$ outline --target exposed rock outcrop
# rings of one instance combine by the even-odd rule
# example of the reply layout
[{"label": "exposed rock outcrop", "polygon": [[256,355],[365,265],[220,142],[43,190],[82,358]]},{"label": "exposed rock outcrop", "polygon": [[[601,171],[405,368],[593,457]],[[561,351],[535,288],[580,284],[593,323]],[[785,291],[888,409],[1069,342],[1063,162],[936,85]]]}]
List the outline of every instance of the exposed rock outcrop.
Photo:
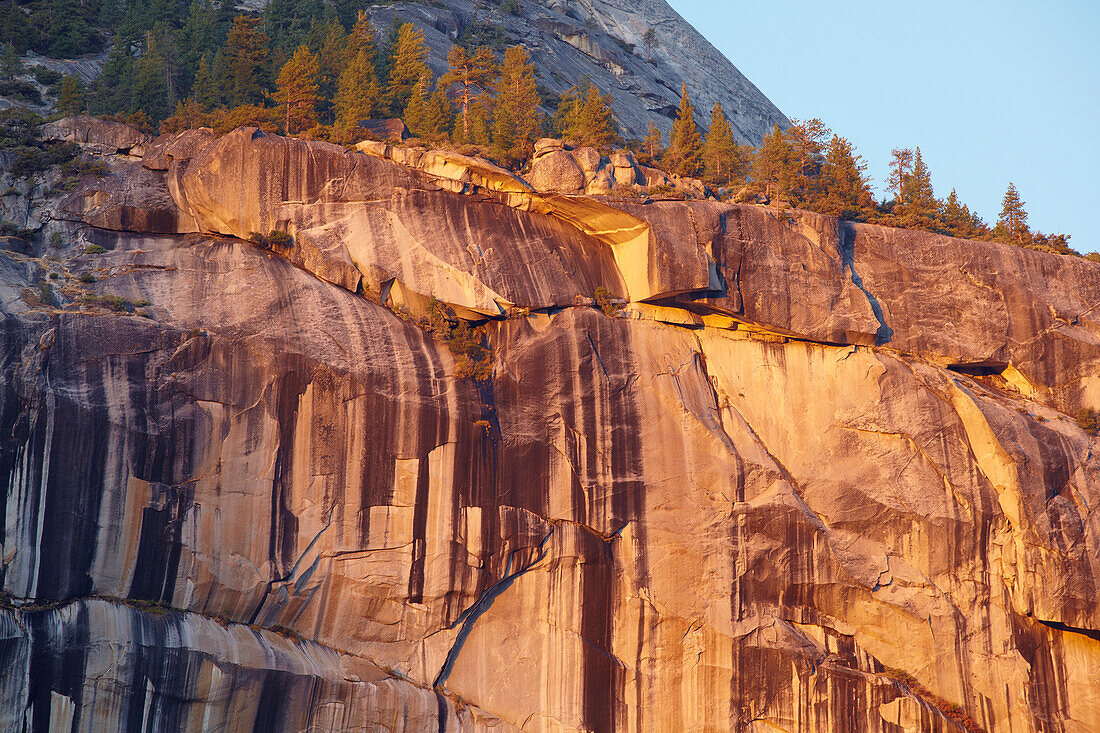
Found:
[{"label": "exposed rock outcrop", "polygon": [[42,126],[43,139],[73,142],[92,152],[103,154],[128,153],[148,140],[149,136],[134,127],[122,123],[106,121],[91,117],[69,117]]},{"label": "exposed rock outcrop", "polygon": [[[469,0],[446,0],[434,4],[402,0],[365,7],[376,29],[387,29],[395,19],[415,23],[423,30],[429,51],[428,62],[437,76],[447,71],[447,55],[456,40],[477,37],[493,45],[522,45],[531,54],[541,86],[558,95],[585,77],[613,99],[616,118],[629,138],[642,139],[651,121],[667,135],[676,116],[682,82],[687,83],[698,112],[697,122],[704,128],[709,124],[709,111],[717,101],[723,105],[739,143],[758,145],[773,125],[789,126],[786,118],[737,68],[663,0],[622,1],[588,0],[581,2],[522,2],[510,9]],[[642,37],[653,26],[659,45],[646,49]]]},{"label": "exposed rock outcrop", "polygon": [[[366,145],[359,151],[239,130],[227,136],[151,141],[147,161],[116,159],[98,186],[120,207],[164,209],[137,195],[160,186],[197,234],[120,231],[107,209],[63,204],[100,255],[62,249],[57,260],[0,252],[0,495],[3,499],[0,642],[2,709],[11,721],[180,727],[208,719],[273,730],[528,730],[532,731],[795,730],[1090,730],[1100,724],[1100,607],[1096,604],[1100,549],[1098,442],[1066,415],[1079,406],[1100,407],[1100,266],[1073,258],[863,225],[800,212],[784,223],[764,207],[701,201],[640,202],[538,191],[494,165],[452,154]],[[494,363],[483,382],[458,379],[449,348],[397,313],[433,296],[482,321]],[[266,253],[241,241],[251,232],[288,231],[294,244]],[[54,281],[53,305],[24,295]],[[147,318],[104,306],[140,302]],[[601,287],[607,313],[588,305]],[[617,314],[607,292],[630,302]],[[144,611],[108,598],[142,600]]]}]

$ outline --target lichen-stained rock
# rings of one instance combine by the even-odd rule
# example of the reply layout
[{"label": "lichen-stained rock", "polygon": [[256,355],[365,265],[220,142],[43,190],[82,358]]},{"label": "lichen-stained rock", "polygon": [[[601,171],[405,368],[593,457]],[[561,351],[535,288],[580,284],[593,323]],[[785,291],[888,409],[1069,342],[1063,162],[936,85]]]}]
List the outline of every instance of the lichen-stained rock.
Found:
[{"label": "lichen-stained rock", "polygon": [[[278,711],[286,730],[757,731],[1087,731],[1100,727],[1100,611],[1096,603],[1100,561],[1100,443],[1067,415],[1097,380],[1091,300],[1100,267],[1068,258],[712,202],[649,202],[536,193],[487,163],[414,149],[364,153],[240,132],[169,155],[132,178],[164,176],[173,200],[220,236],[122,232],[88,226],[72,248],[0,254],[0,665],[0,715],[71,729],[132,726],[173,729],[212,720],[252,730],[261,711]],[[486,323],[493,373],[479,382],[459,378],[448,346],[353,287],[369,277],[413,298],[453,271],[470,241],[502,248],[463,272],[497,294],[555,304]],[[240,241],[233,228],[294,230],[293,248],[266,252]],[[631,300],[620,314],[605,292],[593,308],[596,285]],[[74,256],[86,242],[108,251]],[[40,297],[52,281],[57,302]]]},{"label": "lichen-stained rock", "polygon": [[143,145],[142,165],[151,170],[168,171],[172,160],[188,160],[214,139],[213,131],[208,128],[200,128],[187,130],[174,134],[164,134]]},{"label": "lichen-stained rock", "polygon": [[[522,211],[487,196],[464,196],[444,188],[429,174],[326,143],[297,141],[243,129],[222,137],[189,162],[173,192],[181,208],[195,217],[203,230],[247,238],[251,232],[290,231],[296,239],[290,257],[321,277],[355,292],[360,282],[377,292],[395,280],[424,298],[433,297],[472,312],[499,315],[507,306],[542,307],[572,303],[577,294],[590,295],[600,286],[623,290],[610,247],[549,216]],[[459,158],[439,158],[439,166],[457,165]]]},{"label": "lichen-stained rock", "polygon": [[572,155],[563,149],[548,151],[534,159],[528,178],[532,186],[540,192],[575,194],[583,192],[586,184],[584,173]]},{"label": "lichen-stained rock", "polygon": [[650,224],[671,269],[684,260],[679,253],[696,246],[714,261],[716,278],[709,292],[684,293],[678,301],[713,308],[779,334],[825,343],[874,345],[920,356],[973,374],[996,374],[1004,387],[1072,413],[1080,407],[1100,407],[1100,267],[1083,259],[1037,252],[999,243],[973,242],[919,232],[838,221],[830,217],[800,211],[783,214],[766,207],[699,202],[666,202],[644,205],[615,201],[613,205]]},{"label": "lichen-stained rock", "polygon": [[0,683],[0,728],[19,731],[30,720],[45,730],[151,730],[376,731],[417,733],[424,730],[507,731],[511,728],[467,705],[402,679],[366,661],[308,641],[296,641],[269,631],[155,607],[147,613],[126,606],[100,600],[75,602],[44,611],[0,610],[0,662],[6,671]]},{"label": "lichen-stained rock", "polygon": [[92,226],[107,230],[158,234],[191,233],[199,231],[196,221],[178,208],[171,197],[163,174],[145,169],[140,163],[113,159],[108,166],[106,174],[85,176],[78,186],[62,201],[60,209],[63,213]]},{"label": "lichen-stained rock", "polygon": [[42,125],[41,133],[44,139],[74,142],[92,152],[104,154],[127,153],[149,140],[149,136],[132,126],[117,122],[101,120],[93,117],[80,116],[64,118]]}]

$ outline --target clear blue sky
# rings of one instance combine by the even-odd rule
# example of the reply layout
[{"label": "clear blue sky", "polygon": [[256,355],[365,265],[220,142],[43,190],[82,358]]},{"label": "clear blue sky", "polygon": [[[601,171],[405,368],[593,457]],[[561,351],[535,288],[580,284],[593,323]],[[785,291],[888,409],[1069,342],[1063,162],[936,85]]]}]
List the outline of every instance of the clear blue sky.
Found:
[{"label": "clear blue sky", "polygon": [[1070,245],[1081,252],[1100,251],[1100,0],[925,0],[913,3],[896,0],[787,0],[777,3],[755,0],[669,0],[673,7],[694,25],[790,118],[819,117],[836,132],[850,139],[867,162],[878,192],[883,188],[891,148],[920,146],[938,196],[945,197],[954,186],[962,200],[992,225],[999,214],[1007,182],[1014,180],[1026,204],[1032,229],[1071,234]]}]

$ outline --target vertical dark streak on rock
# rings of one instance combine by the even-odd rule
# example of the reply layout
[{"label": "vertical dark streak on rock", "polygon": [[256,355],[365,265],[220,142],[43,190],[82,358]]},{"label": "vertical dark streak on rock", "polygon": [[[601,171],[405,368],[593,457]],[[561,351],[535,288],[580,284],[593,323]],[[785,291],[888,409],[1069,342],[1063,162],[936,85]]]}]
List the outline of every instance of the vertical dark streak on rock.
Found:
[{"label": "vertical dark streak on rock", "polygon": [[408,600],[412,603],[422,603],[425,578],[426,533],[430,484],[429,468],[430,464],[428,457],[424,456],[418,463],[416,494],[413,522],[413,555],[408,588]]},{"label": "vertical dark streak on rock", "polygon": [[279,381],[276,396],[276,408],[279,431],[279,440],[272,489],[269,548],[269,556],[279,576],[285,574],[296,561],[297,518],[286,504],[286,498],[293,475],[295,450],[295,432],[299,415],[299,401],[309,385],[304,364],[289,365]]},{"label": "vertical dark streak on rock", "polygon": [[616,699],[619,681],[618,666],[612,655],[612,616],[615,603],[613,583],[614,567],[610,543],[587,541],[581,569],[582,577],[581,634],[584,641],[583,648],[583,720],[588,730],[612,733],[616,728]]},{"label": "vertical dark streak on rock", "polygon": [[876,337],[876,345],[885,345],[893,340],[894,331],[888,324],[885,318],[885,312],[877,298],[864,287],[862,279],[856,271],[855,266],[855,231],[852,223],[840,221],[838,225],[839,229],[839,250],[844,268],[848,270],[852,282],[866,297],[874,315],[879,323],[879,327]]}]

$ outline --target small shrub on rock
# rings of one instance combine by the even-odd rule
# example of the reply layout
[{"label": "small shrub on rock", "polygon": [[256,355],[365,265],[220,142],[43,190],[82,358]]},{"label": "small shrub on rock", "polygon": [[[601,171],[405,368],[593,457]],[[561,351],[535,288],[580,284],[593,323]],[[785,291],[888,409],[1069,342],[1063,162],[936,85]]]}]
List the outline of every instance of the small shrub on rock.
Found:
[{"label": "small shrub on rock", "polygon": [[602,286],[595,290],[595,301],[597,306],[609,317],[613,316],[624,308],[624,299],[619,296],[612,293]]},{"label": "small shrub on rock", "polygon": [[1091,408],[1082,408],[1077,411],[1076,416],[1077,423],[1081,429],[1090,434],[1095,435],[1100,431],[1100,412]]},{"label": "small shrub on rock", "polygon": [[273,230],[266,235],[256,232],[249,233],[248,241],[255,246],[266,251],[271,251],[277,249],[288,249],[293,245],[294,241],[292,236],[289,233]]},{"label": "small shrub on rock", "polygon": [[107,251],[105,248],[97,244],[91,244],[84,248],[84,254],[93,255],[106,253]]},{"label": "small shrub on rock", "polygon": [[492,376],[492,354],[487,342],[484,326],[473,328],[466,322],[456,317],[452,310],[438,300],[433,298],[428,305],[428,330],[445,343],[456,360],[455,377],[459,379],[472,379],[483,382]]}]

